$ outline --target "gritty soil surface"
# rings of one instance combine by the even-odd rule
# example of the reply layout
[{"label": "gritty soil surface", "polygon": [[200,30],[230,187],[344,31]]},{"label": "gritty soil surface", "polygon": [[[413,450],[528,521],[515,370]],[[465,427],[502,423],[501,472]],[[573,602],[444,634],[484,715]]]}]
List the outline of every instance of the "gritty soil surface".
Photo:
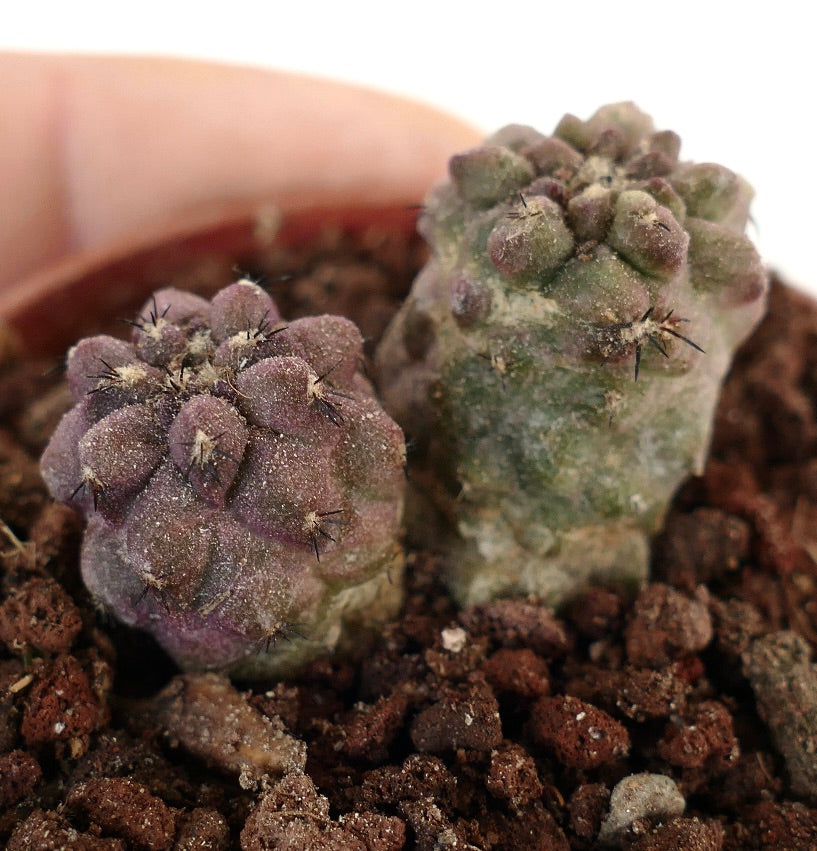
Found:
[{"label": "gritty soil surface", "polygon": [[[11,360],[0,367],[0,837],[9,849],[438,849],[796,849],[817,848],[817,674],[810,661],[817,639],[817,307],[811,301],[776,282],[767,318],[740,354],[722,396],[710,460],[704,474],[684,485],[653,548],[653,582],[635,594],[616,588],[594,588],[557,614],[529,597],[458,610],[439,583],[436,556],[412,551],[404,612],[359,660],[317,662],[296,681],[235,686],[215,675],[181,675],[149,639],[119,627],[94,608],[77,575],[81,525],[71,508],[51,503],[38,476],[36,459],[68,400],[59,376],[45,364]],[[363,321],[364,333],[375,340],[407,287],[423,251],[414,240],[350,245],[337,236],[308,253],[277,255],[263,269],[285,316],[330,309]]]}]

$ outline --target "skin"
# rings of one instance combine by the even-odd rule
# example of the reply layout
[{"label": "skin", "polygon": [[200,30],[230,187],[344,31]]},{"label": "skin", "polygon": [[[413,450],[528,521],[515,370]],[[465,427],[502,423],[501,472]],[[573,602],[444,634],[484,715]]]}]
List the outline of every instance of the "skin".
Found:
[{"label": "skin", "polygon": [[0,289],[77,254],[94,250],[218,203],[271,198],[284,205],[291,199],[308,203],[417,201],[442,174],[450,152],[477,145],[480,135],[474,128],[426,106],[357,87],[266,70],[169,59],[0,54],[0,187]]}]

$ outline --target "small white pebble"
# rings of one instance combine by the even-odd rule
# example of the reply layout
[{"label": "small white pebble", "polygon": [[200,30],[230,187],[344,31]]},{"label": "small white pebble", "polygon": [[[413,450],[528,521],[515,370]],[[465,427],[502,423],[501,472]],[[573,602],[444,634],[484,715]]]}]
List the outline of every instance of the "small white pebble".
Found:
[{"label": "small white pebble", "polygon": [[602,824],[598,837],[599,845],[621,847],[632,824],[643,818],[667,820],[673,816],[683,814],[685,807],[685,798],[673,780],[669,777],[659,774],[641,773],[624,777],[613,789],[610,800],[609,811]]},{"label": "small white pebble", "polygon": [[442,645],[445,650],[454,653],[459,653],[465,645],[467,638],[467,633],[462,627],[452,627],[441,630]]},{"label": "small white pebble", "polygon": [[59,735],[65,730],[66,726],[63,722],[58,721],[54,723],[53,728],[55,734]]},{"label": "small white pebble", "polygon": [[239,775],[239,786],[245,790],[250,790],[257,787],[257,780],[247,769],[243,769]]},{"label": "small white pebble", "polygon": [[636,493],[630,496],[630,504],[631,508],[634,512],[639,514],[644,513],[648,504],[644,497],[640,493]]}]

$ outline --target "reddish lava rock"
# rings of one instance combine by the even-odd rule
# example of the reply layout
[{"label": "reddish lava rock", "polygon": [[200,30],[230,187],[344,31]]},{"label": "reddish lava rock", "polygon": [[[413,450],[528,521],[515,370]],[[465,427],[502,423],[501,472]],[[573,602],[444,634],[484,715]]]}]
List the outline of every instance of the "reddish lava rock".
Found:
[{"label": "reddish lava rock", "polygon": [[800,851],[817,847],[817,809],[810,808],[798,802],[775,803],[768,801],[759,804],[749,810],[745,815],[745,823],[737,833],[740,839],[745,843],[742,847],[750,849],[769,849],[769,851]]},{"label": "reddish lava rock", "polygon": [[20,585],[0,606],[0,639],[8,645],[29,646],[35,650],[55,654],[68,652],[82,627],[80,611],[62,587],[55,580],[35,577]]},{"label": "reddish lava rock", "polygon": [[669,518],[661,538],[658,562],[656,566],[658,576],[671,585],[692,591],[701,583],[710,582],[737,571],[750,555],[751,527],[745,520],[719,509],[703,507],[696,509],[689,514],[674,514]]},{"label": "reddish lava rock", "polygon": [[230,847],[230,833],[228,824],[224,816],[214,809],[208,808],[195,808],[188,812],[180,815],[177,821],[177,829],[173,851],[227,851]]},{"label": "reddish lava rock", "polygon": [[85,782],[73,788],[65,801],[69,810],[81,812],[91,823],[99,826],[102,831],[125,839],[132,847],[149,851],[161,851],[171,848],[175,836],[176,814],[159,798],[153,795],[143,786],[127,778],[107,778]]},{"label": "reddish lava rock", "polygon": [[21,701],[19,694],[29,684],[33,681],[33,676],[26,672],[25,668],[21,662],[15,659],[0,660],[0,752],[12,751],[17,743],[19,728],[19,720],[22,713]]},{"label": "reddish lava rock", "polygon": [[569,851],[571,846],[566,835],[552,814],[538,802],[527,807],[516,810],[511,814],[500,811],[491,812],[485,820],[479,835],[468,849],[485,847],[505,851],[517,851],[522,848],[528,851]]},{"label": "reddish lava rock", "polygon": [[712,639],[713,629],[710,615],[705,600],[693,599],[664,584],[654,583],[640,592],[635,604],[632,616],[625,630],[625,637],[627,657],[632,664],[648,667],[662,667],[674,660],[703,650]]},{"label": "reddish lava rock", "polygon": [[453,851],[466,851],[472,847],[462,826],[455,827],[440,806],[435,801],[425,801],[403,800],[399,806],[400,812],[414,836],[418,851],[430,851],[437,848],[449,848]]},{"label": "reddish lava rock", "polygon": [[602,783],[590,783],[578,786],[574,791],[569,800],[567,806],[570,826],[573,834],[579,843],[579,847],[585,847],[583,843],[593,843],[598,833],[609,806],[610,790]]},{"label": "reddish lava rock", "polygon": [[553,751],[559,762],[569,767],[590,770],[609,764],[628,754],[630,746],[630,739],[627,729],[605,712],[590,704],[571,696],[542,697],[533,706],[529,723],[531,735],[535,741]]},{"label": "reddish lava rock", "polygon": [[568,612],[571,621],[580,634],[587,638],[598,639],[615,634],[620,627],[624,605],[620,596],[604,588],[590,588],[579,594],[573,602],[569,605]]},{"label": "reddish lava rock", "polygon": [[89,833],[81,832],[74,828],[67,819],[53,811],[45,812],[36,808],[29,817],[20,823],[13,832],[7,844],[7,851],[83,851],[127,851],[126,843],[122,839],[108,838],[101,838]]},{"label": "reddish lava rock", "polygon": [[729,660],[737,664],[742,656],[748,649],[753,639],[763,634],[766,628],[762,614],[752,603],[737,599],[731,599],[724,601],[714,601],[712,608],[715,625],[716,642],[721,653]]},{"label": "reddish lava rock", "polygon": [[547,663],[538,655],[528,648],[515,649],[501,648],[495,652],[482,664],[481,669],[487,680],[496,693],[508,692],[529,698],[544,696],[550,692],[549,676]]},{"label": "reddish lava rock", "polygon": [[417,749],[423,752],[440,753],[461,748],[483,752],[491,750],[499,744],[502,734],[498,703],[487,684],[476,683],[456,688],[448,688],[438,700],[418,714],[411,725],[411,739]]},{"label": "reddish lava rock", "polygon": [[374,763],[386,761],[388,754],[388,749],[397,734],[403,726],[409,703],[408,698],[403,694],[396,692],[386,697],[382,697],[373,705],[356,707],[347,717],[343,725],[344,733],[339,750],[352,759],[359,759]]},{"label": "reddish lava rock", "polygon": [[713,769],[724,770],[739,756],[739,746],[733,730],[732,716],[724,705],[716,701],[704,701],[685,717],[673,720],[665,729],[664,735],[658,743],[658,753],[670,764],[678,767],[700,769],[707,765]]},{"label": "reddish lava rock", "polygon": [[21,734],[29,746],[36,746],[51,742],[69,742],[73,756],[78,756],[86,751],[90,734],[108,721],[108,712],[83,665],[73,656],[65,655],[57,657],[32,687],[28,695],[20,729]]},{"label": "reddish lava rock", "polygon": [[527,647],[545,657],[564,654],[568,649],[571,641],[563,622],[555,616],[549,608],[527,600],[498,600],[491,603],[473,607],[461,613],[460,620],[465,627],[473,632],[486,634],[504,647]]},{"label": "reddish lava rock", "polygon": [[387,765],[364,773],[358,797],[359,805],[365,808],[373,808],[381,804],[393,805],[403,800],[414,800],[433,799],[448,805],[453,799],[457,784],[457,779],[440,758],[427,754],[413,754],[406,758],[402,766]]},{"label": "reddish lava rock", "polygon": [[485,780],[486,789],[497,798],[509,800],[517,808],[541,797],[544,790],[538,775],[535,761],[521,746],[511,743],[491,752],[490,770]]},{"label": "reddish lava rock", "polygon": [[688,684],[677,676],[673,668],[668,667],[657,670],[627,666],[617,670],[611,670],[595,665],[584,665],[570,670],[576,672],[567,685],[567,692],[588,701],[600,704],[602,708],[617,712],[627,718],[640,722],[650,718],[663,718],[679,711],[685,704],[689,690]]},{"label": "reddish lava rock", "polygon": [[628,847],[628,851],[679,851],[722,851],[724,839],[724,832],[721,825],[714,821],[702,821],[696,818],[688,818],[679,816],[671,819],[666,823],[659,826],[646,835],[639,838]]},{"label": "reddish lava rock", "polygon": [[7,433],[0,429],[0,497],[0,517],[4,522],[17,527],[25,527],[32,516],[36,515],[46,500],[43,491],[36,460]]},{"label": "reddish lava rock", "polygon": [[450,627],[440,631],[439,648],[435,640],[435,646],[425,651],[423,658],[430,671],[439,681],[450,680],[459,681],[467,679],[480,664],[489,651],[489,640],[484,636],[473,636],[460,627]]},{"label": "reddish lava rock", "polygon": [[42,772],[37,760],[29,753],[18,750],[13,750],[0,756],[0,807],[10,807],[31,794],[41,778]]},{"label": "reddish lava rock", "polygon": [[373,848],[388,851],[398,851],[405,845],[405,825],[399,818],[370,813],[359,814],[341,821],[330,819],[329,802],[317,792],[311,780],[301,772],[294,772],[281,780],[263,796],[248,818],[241,834],[241,846],[244,851],[271,851],[282,848],[322,851],[368,851]]}]

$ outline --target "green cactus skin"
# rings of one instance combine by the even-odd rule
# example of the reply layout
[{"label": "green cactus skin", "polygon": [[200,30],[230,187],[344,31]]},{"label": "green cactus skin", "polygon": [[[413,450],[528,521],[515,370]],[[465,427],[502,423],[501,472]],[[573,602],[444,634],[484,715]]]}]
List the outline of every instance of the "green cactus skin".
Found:
[{"label": "green cactus skin", "polygon": [[[673,132],[655,132],[650,118],[628,102],[604,107],[586,122],[567,115],[550,138],[522,125],[506,126],[480,147],[451,159],[449,181],[430,193],[419,224],[434,253],[379,348],[377,367],[385,408],[400,422],[416,449],[410,478],[438,510],[450,537],[446,571],[454,594],[465,605],[513,593],[533,593],[557,605],[591,582],[643,580],[647,572],[649,536],[658,529],[673,492],[686,476],[702,468],[709,441],[713,409],[733,352],[764,313],[767,275],[753,246],[743,233],[752,192],[746,181],[720,165],[678,163],[680,140]],[[415,541],[422,538],[421,523],[412,522]]]},{"label": "green cactus skin", "polygon": [[102,335],[81,340],[69,353],[66,372],[76,405],[63,417],[41,459],[42,474],[53,495],[88,517],[81,558],[82,579],[101,605],[124,622],[151,632],[183,669],[221,671],[242,678],[265,678],[291,672],[319,654],[352,647],[361,631],[370,630],[395,614],[401,601],[403,554],[400,542],[405,452],[402,432],[375,400],[370,382],[361,374],[362,338],[354,323],[339,316],[314,316],[283,323],[268,293],[244,279],[218,292],[211,301],[176,289],[159,290],[144,307],[129,342]]}]

